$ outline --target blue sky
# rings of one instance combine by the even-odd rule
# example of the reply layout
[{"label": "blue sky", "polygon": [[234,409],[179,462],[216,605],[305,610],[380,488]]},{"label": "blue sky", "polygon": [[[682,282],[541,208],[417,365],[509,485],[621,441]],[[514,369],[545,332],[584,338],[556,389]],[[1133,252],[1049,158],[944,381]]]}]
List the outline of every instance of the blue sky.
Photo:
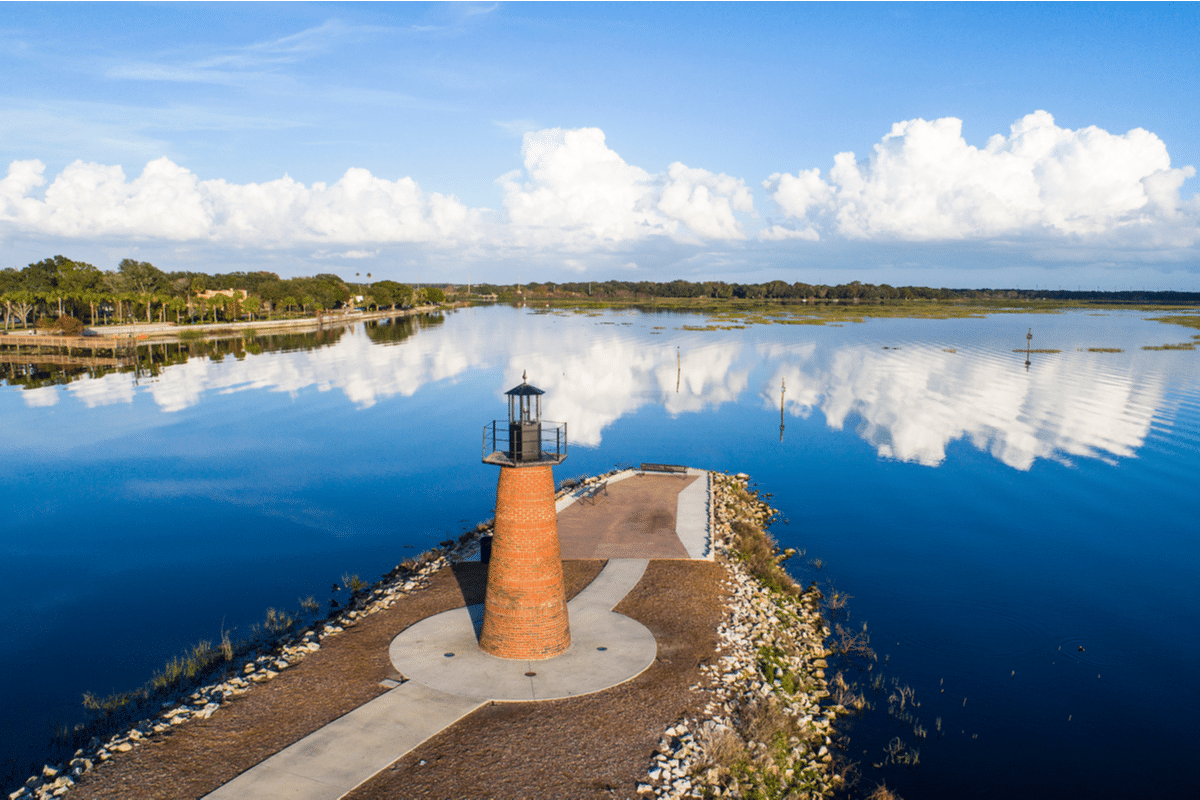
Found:
[{"label": "blue sky", "polygon": [[5,4],[0,11],[0,156],[0,266],[18,266],[59,252],[110,269],[124,256],[149,260],[165,269],[268,269],[286,275],[332,272],[409,280],[766,279],[970,286],[1200,289],[1200,127],[1196,123],[1200,7],[1177,4],[284,4],[48,4]]}]

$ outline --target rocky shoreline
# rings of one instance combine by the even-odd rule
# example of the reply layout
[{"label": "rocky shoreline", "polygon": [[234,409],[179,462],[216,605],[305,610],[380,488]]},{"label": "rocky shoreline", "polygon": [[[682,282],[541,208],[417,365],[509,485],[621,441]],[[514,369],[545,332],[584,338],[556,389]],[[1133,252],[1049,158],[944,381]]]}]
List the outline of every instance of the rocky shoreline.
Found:
[{"label": "rocky shoreline", "polygon": [[[778,551],[765,529],[777,513],[747,488],[748,476],[712,473],[711,515],[714,551],[726,570],[726,610],[718,632],[719,650],[702,670],[703,680],[691,688],[705,698],[704,713],[683,718],[665,729],[638,791],[642,797],[827,797],[844,784],[830,750],[833,721],[847,710],[831,702],[825,675],[829,630],[821,616],[822,595],[815,587],[802,591],[778,565],[789,555]],[[480,537],[491,532],[491,520],[393,569],[373,586],[355,593],[349,604],[320,622],[280,638],[273,647],[226,667],[222,678],[161,703],[161,711],[102,741],[95,738],[65,763],[49,764],[9,795],[10,800],[41,800],[66,796],[81,776],[192,719],[209,719],[232,699],[244,695],[320,650],[323,642],[425,587],[435,573],[455,562],[477,557]],[[558,496],[614,473],[564,481]]]},{"label": "rocky shoreline", "polygon": [[781,569],[767,580],[780,586],[769,588],[749,551],[766,547],[777,565],[791,554],[778,551],[765,529],[777,512],[747,489],[748,476],[712,473],[713,548],[728,570],[726,617],[719,630],[720,651],[716,661],[704,667],[705,682],[692,688],[710,696],[703,716],[682,719],[665,731],[639,793],[660,798],[711,797],[828,797],[846,784],[831,752],[834,721],[849,710],[831,702],[825,675],[829,630],[821,614],[822,595],[814,586],[802,591]]}]

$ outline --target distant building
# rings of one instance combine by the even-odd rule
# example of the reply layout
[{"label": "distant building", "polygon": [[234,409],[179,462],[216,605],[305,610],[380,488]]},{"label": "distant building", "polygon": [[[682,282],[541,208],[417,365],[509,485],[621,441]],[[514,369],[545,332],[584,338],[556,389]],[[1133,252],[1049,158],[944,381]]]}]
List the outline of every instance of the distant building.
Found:
[{"label": "distant building", "polygon": [[219,295],[244,300],[248,295],[248,291],[239,289],[224,289],[220,290],[209,290],[197,293],[196,298],[209,299]]}]

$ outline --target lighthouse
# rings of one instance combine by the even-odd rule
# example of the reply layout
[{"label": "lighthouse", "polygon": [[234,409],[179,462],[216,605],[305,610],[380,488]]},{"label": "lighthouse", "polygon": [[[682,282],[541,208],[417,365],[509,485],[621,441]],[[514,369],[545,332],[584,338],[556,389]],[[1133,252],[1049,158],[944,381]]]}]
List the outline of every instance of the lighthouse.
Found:
[{"label": "lighthouse", "polygon": [[541,420],[541,390],[529,384],[525,373],[521,384],[507,391],[509,410],[507,423],[498,419],[483,427],[483,463],[500,466],[495,513],[494,534],[488,571],[484,616],[479,645],[484,652],[504,659],[545,660],[561,654],[570,647],[571,642],[558,533],[552,467],[565,459],[567,448],[567,424]]}]

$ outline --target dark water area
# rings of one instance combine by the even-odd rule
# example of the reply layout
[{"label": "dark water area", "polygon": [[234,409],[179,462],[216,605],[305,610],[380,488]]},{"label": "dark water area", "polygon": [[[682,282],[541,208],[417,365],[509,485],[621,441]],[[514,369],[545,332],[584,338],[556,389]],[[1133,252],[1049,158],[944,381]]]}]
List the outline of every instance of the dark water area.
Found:
[{"label": "dark water area", "polygon": [[[0,624],[0,749],[14,775],[42,762],[54,727],[84,720],[81,695],[131,690],[197,641],[248,634],[270,608],[293,610],[310,595],[323,605],[344,573],[373,580],[402,560],[491,516],[496,474],[479,460],[482,424],[507,412],[502,393],[527,374],[545,392],[544,416],[569,424],[571,450],[556,479],[600,472],[619,464],[654,461],[749,473],[785,517],[772,530],[782,545],[806,551],[788,564],[798,579],[853,596],[838,623],[868,632],[879,660],[840,666],[876,707],[850,723],[847,757],[860,763],[864,789],[881,780],[910,798],[1187,796],[1200,702],[1189,681],[1200,656],[1200,499],[1200,353],[1141,350],[1142,346],[1190,340],[1190,329],[1147,321],[1137,312],[996,315],[982,319],[882,319],[841,326],[751,325],[743,329],[695,331],[696,316],[646,312],[554,312],[495,307],[355,327],[317,337],[148,347],[133,370],[9,372],[0,392],[0,497],[0,580],[12,605]],[[916,767],[885,763],[892,740],[920,754]],[[896,685],[912,688],[903,717],[886,712]],[[1060,353],[1018,354],[1031,327],[1035,346]]]}]

